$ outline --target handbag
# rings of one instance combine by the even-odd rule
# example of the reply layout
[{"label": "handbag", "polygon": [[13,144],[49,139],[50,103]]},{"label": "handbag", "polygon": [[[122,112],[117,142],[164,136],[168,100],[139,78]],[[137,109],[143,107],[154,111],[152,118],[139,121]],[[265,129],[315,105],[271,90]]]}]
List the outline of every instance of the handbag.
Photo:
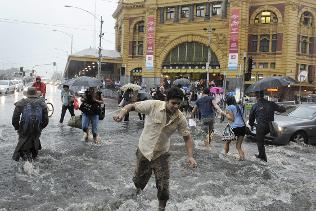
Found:
[{"label": "handbag", "polygon": [[67,125],[71,127],[78,128],[78,129],[82,129],[82,115],[78,115],[80,116],[72,116],[69,120]]},{"label": "handbag", "polygon": [[105,117],[105,105],[104,105],[100,107],[99,118],[99,120],[103,120]]},{"label": "handbag", "polygon": [[92,105],[87,103],[88,102],[83,102],[80,106],[79,110],[80,109],[83,113],[90,114],[94,113],[93,112],[93,110]]},{"label": "handbag", "polygon": [[234,133],[230,125],[231,124],[227,124],[222,134],[222,141],[232,141],[237,140],[237,138]]},{"label": "handbag", "polygon": [[79,103],[77,98],[74,98],[73,105],[75,110],[78,110],[79,108]]}]

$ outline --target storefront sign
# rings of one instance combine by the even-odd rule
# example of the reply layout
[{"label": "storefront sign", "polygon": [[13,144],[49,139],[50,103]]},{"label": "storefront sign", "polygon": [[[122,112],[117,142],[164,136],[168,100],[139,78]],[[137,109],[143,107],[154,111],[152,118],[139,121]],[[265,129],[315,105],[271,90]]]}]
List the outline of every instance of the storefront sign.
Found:
[{"label": "storefront sign", "polygon": [[147,41],[146,58],[146,69],[149,70],[153,70],[154,66],[154,45],[155,27],[154,16],[148,16],[147,19],[147,28],[146,26],[147,34]]},{"label": "storefront sign", "polygon": [[229,52],[228,69],[232,71],[233,71],[238,69],[238,47],[239,33],[240,15],[240,10],[238,9],[231,9],[230,31],[230,41]]}]

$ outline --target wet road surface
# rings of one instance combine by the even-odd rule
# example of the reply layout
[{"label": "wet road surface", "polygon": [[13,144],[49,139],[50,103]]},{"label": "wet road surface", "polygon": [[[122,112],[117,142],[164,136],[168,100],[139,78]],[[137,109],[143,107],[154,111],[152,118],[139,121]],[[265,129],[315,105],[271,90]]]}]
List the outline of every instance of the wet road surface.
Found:
[{"label": "wet road surface", "polygon": [[[103,144],[99,145],[83,142],[81,130],[71,128],[66,125],[70,113],[66,114],[64,125],[58,126],[61,105],[59,96],[60,90],[53,86],[48,86],[48,99],[55,105],[55,112],[47,128],[43,131],[41,140],[43,149],[40,151],[38,160],[32,164],[12,161],[11,157],[17,142],[17,136],[11,124],[11,116],[14,108],[13,103],[22,97],[21,93],[0,97],[0,210],[135,210],[156,210],[158,205],[154,180],[153,176],[144,190],[138,197],[133,193],[134,188],[132,178],[135,165],[135,153],[138,139],[142,130],[143,125],[135,113],[131,115],[129,123],[113,123],[112,115],[106,116],[104,121],[100,122],[99,129]],[[294,143],[287,146],[267,146],[268,163],[261,162],[253,156],[258,152],[255,143],[245,142],[243,146],[246,153],[246,161],[235,160],[236,152],[235,147],[231,144],[231,151],[227,157],[223,155],[223,143],[217,138],[212,144],[212,148],[210,152],[205,151],[198,132],[193,132],[196,146],[195,157],[198,163],[198,169],[191,169],[185,164],[186,158],[185,149],[183,141],[178,135],[173,136],[170,152],[171,156],[170,199],[166,210],[174,211],[185,210],[316,210],[316,150],[314,146],[301,145]],[[117,109],[115,100],[106,100],[106,112],[110,113]],[[223,124],[217,124],[216,132],[218,135]]]}]

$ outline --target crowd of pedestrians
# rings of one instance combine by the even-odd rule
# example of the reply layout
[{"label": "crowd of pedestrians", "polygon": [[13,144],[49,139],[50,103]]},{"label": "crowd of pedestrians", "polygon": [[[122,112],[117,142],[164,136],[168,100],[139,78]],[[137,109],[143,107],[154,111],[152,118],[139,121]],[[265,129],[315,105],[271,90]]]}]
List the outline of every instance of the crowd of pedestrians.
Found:
[{"label": "crowd of pedestrians", "polygon": [[[154,171],[158,192],[159,210],[164,210],[169,198],[169,184],[170,168],[169,159],[170,137],[176,130],[183,138],[187,154],[187,162],[193,168],[197,167],[197,163],[193,156],[193,141],[188,124],[187,118],[199,118],[206,149],[210,151],[210,144],[213,138],[216,116],[221,115],[227,119],[235,138],[224,142],[224,154],[228,153],[232,141],[236,139],[236,148],[239,154],[239,160],[245,160],[245,154],[242,145],[247,129],[247,124],[245,123],[243,107],[238,104],[233,96],[226,97],[224,107],[222,103],[222,98],[210,93],[210,87],[202,90],[193,90],[189,92],[183,88],[174,86],[167,90],[162,86],[150,90],[150,97],[142,97],[132,89],[128,89],[120,93],[119,100],[120,111],[113,118],[116,122],[129,121],[129,112],[134,111],[138,112],[139,119],[144,120],[144,128],[140,137],[136,153],[136,168],[133,180],[138,193],[143,190]],[[37,77],[34,87],[30,87],[25,94],[26,98],[17,102],[12,119],[12,124],[19,134],[19,141],[13,155],[13,160],[34,160],[41,148],[40,138],[41,132],[48,124],[48,117],[46,104],[39,96],[45,96],[46,92],[43,88],[42,82]],[[257,131],[256,136],[259,153],[256,158],[267,161],[264,144],[264,137],[270,131],[269,126],[274,119],[274,111],[285,112],[284,108],[264,99],[262,92],[256,92],[257,103],[252,107],[249,118],[251,129],[256,125]],[[89,87],[81,99],[80,109],[82,113],[81,126],[85,141],[89,141],[89,134],[92,133],[94,143],[98,144],[101,140],[98,134],[98,126],[102,111],[101,106],[104,102],[101,92],[95,87]],[[75,95],[69,89],[69,85],[64,85],[61,94],[62,110],[59,123],[63,123],[67,109],[74,118],[74,109]],[[88,128],[91,124],[92,131]]]}]

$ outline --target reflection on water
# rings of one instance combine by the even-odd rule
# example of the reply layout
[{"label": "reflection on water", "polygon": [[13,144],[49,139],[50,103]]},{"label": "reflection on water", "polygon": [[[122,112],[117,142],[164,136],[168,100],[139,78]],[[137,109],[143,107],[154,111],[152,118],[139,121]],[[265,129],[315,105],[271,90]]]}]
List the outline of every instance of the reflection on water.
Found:
[{"label": "reflection on water", "polygon": [[0,96],[0,105],[4,105],[5,103],[5,96],[1,95],[3,96]]},{"label": "reflection on water", "polygon": [[[19,92],[15,91],[14,94],[14,102],[17,102],[20,98]],[[22,94],[23,94],[23,93],[22,92]]]}]

